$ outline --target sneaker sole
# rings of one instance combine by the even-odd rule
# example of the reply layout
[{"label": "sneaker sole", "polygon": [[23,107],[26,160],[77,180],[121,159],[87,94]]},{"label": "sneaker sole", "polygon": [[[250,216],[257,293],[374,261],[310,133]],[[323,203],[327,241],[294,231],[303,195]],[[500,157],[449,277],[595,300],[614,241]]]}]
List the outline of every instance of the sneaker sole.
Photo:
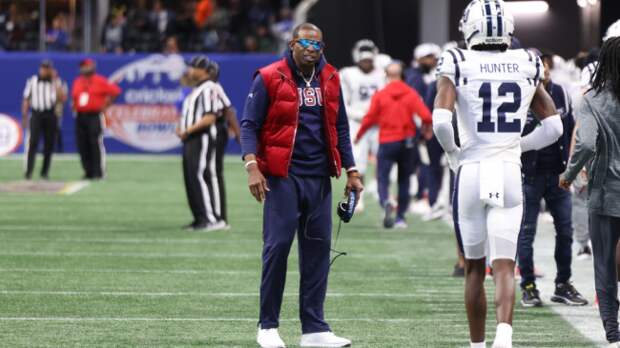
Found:
[{"label": "sneaker sole", "polygon": [[553,295],[550,300],[553,302],[557,303],[561,303],[570,306],[584,306],[588,304],[587,300],[585,303],[579,302],[574,302],[567,298],[555,295]]},{"label": "sneaker sole", "polygon": [[539,307],[537,308],[543,307],[542,301],[541,303],[527,303],[522,300],[520,302],[522,306],[522,307],[527,308],[532,308]]}]

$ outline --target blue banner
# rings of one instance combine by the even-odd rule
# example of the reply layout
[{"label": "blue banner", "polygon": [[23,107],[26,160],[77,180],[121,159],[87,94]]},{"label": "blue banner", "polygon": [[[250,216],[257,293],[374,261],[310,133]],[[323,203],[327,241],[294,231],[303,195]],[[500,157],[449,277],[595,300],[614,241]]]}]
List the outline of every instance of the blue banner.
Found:
[{"label": "blue banner", "polygon": [[[108,153],[180,153],[180,143],[173,133],[179,115],[178,104],[183,92],[179,80],[191,55],[170,55],[152,54],[119,55],[101,54],[88,55],[68,53],[0,53],[0,72],[3,82],[0,86],[0,113],[8,115],[21,123],[21,104],[26,80],[31,76],[38,73],[39,64],[42,59],[52,59],[59,76],[67,82],[70,91],[73,82],[79,74],[79,62],[88,56],[97,62],[97,72],[119,84],[123,91],[113,106],[106,111],[106,135],[104,140]],[[260,54],[208,54],[209,58],[217,62],[221,67],[220,81],[237,112],[238,118],[241,117],[245,100],[251,84],[253,73],[259,68],[276,60],[279,56]],[[75,119],[69,102],[65,104],[61,127],[61,133],[64,152],[76,152],[75,135]],[[228,147],[228,152],[239,153],[241,147],[232,139]],[[23,143],[17,151],[23,151]]]}]

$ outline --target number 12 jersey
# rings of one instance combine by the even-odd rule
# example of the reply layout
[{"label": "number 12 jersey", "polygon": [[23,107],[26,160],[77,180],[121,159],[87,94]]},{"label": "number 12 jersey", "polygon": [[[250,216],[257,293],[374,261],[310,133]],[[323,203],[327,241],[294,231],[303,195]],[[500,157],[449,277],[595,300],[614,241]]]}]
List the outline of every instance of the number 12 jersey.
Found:
[{"label": "number 12 jersey", "polygon": [[520,164],[521,151],[520,146],[521,135],[534,94],[544,72],[540,58],[527,50],[485,51],[450,49],[443,53],[438,66],[438,77],[448,77],[455,85],[457,92],[457,103],[456,107],[458,130],[461,146],[461,152],[459,160],[461,164],[493,159]]}]

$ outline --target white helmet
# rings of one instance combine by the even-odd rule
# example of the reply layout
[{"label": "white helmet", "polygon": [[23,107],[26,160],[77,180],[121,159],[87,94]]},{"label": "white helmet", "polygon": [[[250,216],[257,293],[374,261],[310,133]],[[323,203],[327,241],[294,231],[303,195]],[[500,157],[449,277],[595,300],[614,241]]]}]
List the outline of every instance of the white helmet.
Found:
[{"label": "white helmet", "polygon": [[620,36],[620,20],[618,20],[609,26],[603,39],[603,41],[605,41],[611,38],[618,37]]},{"label": "white helmet", "polygon": [[373,41],[368,39],[364,39],[357,41],[352,50],[352,55],[354,63],[356,64],[365,59],[373,59],[373,61],[375,57],[379,52],[379,50]]},{"label": "white helmet", "polygon": [[478,45],[500,45],[504,44],[510,47],[513,34],[514,34],[514,19],[505,6],[504,1],[500,0],[473,0],[466,8],[460,22],[460,30],[463,35],[468,48]]}]

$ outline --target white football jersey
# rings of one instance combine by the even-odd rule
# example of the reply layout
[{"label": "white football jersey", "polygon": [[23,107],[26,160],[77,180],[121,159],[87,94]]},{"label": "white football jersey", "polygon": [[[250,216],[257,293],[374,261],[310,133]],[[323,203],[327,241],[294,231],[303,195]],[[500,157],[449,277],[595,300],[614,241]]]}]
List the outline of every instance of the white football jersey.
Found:
[{"label": "white football jersey", "polygon": [[520,146],[521,133],[525,125],[528,111],[537,87],[543,74],[543,66],[539,57],[523,49],[499,52],[451,49],[443,53],[439,62],[438,76],[444,76],[453,81],[457,91],[457,120],[461,151],[459,163],[477,162],[488,159],[496,159],[520,164],[521,151]]},{"label": "white football jersey", "polygon": [[385,85],[385,74],[383,70],[376,68],[368,74],[364,73],[358,66],[351,66],[341,69],[340,74],[342,91],[347,113],[350,120],[360,122],[368,110],[372,96]]}]

